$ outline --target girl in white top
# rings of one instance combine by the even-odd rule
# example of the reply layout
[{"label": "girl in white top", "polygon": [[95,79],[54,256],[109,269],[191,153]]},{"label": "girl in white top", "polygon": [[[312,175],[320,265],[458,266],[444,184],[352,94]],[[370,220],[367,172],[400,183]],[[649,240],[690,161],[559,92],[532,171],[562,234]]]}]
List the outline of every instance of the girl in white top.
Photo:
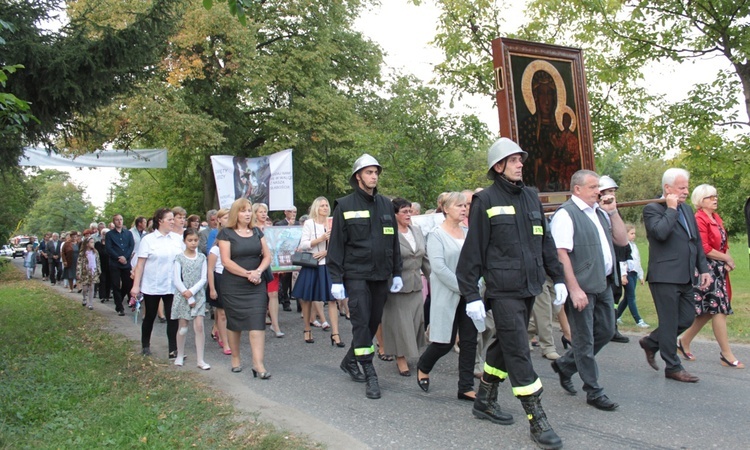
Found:
[{"label": "girl in white top", "polygon": [[145,315],[142,324],[142,355],[150,355],[150,339],[160,300],[164,302],[167,320],[167,335],[169,346],[169,358],[175,358],[177,354],[176,338],[178,322],[171,319],[174,286],[173,279],[173,264],[175,259],[183,250],[182,239],[175,233],[171,233],[174,220],[173,212],[166,208],[160,208],[155,213],[153,220],[155,231],[143,237],[138,249],[138,261],[135,267],[133,285],[131,296],[135,297],[142,293],[145,310]]},{"label": "girl in white top", "polygon": [[184,361],[186,336],[188,331],[188,322],[192,321],[195,334],[195,343],[197,355],[197,367],[203,370],[209,370],[211,366],[203,361],[205,341],[203,326],[203,320],[206,309],[206,303],[204,287],[207,279],[207,266],[205,254],[196,251],[200,239],[197,229],[189,227],[183,232],[183,238],[186,248],[182,254],[178,255],[175,259],[173,271],[173,277],[175,288],[173,306],[171,312],[171,318],[179,321],[179,328],[177,336],[177,356],[174,363],[177,366],[182,366]]},{"label": "girl in white top", "polygon": [[[221,298],[221,293],[219,289],[220,279],[224,269],[222,262],[217,240],[208,253],[208,271],[207,275],[209,290],[209,297],[208,302],[214,308],[215,318],[211,335],[223,349],[224,355],[231,355],[231,349],[227,338],[226,319],[226,315]],[[222,209],[217,212],[218,230],[220,230],[226,226],[229,216],[229,209]]]}]

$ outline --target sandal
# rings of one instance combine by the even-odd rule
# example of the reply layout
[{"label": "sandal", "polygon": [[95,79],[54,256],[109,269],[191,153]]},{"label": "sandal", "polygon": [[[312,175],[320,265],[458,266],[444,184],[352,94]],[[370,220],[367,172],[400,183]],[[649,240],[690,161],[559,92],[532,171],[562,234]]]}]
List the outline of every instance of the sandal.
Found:
[{"label": "sandal", "polygon": [[330,325],[326,320],[325,322],[321,324],[322,329],[325,331],[326,331],[330,330],[331,326]]},{"label": "sandal", "polygon": [[724,357],[722,353],[720,353],[720,357],[721,363],[723,366],[730,367],[738,369],[744,369],[745,365],[738,360],[731,362]]},{"label": "sandal", "polygon": [[[303,338],[306,343],[313,343],[315,342],[312,336],[312,331],[310,330],[304,330],[303,333]],[[309,337],[307,337],[308,335],[309,333]]]},{"label": "sandal", "polygon": [[394,357],[391,355],[387,355],[384,353],[382,353],[378,352],[378,358],[383,361],[387,361],[389,362],[394,360]]},{"label": "sandal", "polygon": [[[690,361],[694,361],[696,360],[695,356],[691,353],[690,352],[686,352],[683,347],[679,338],[677,341],[677,347],[680,352],[686,360]],[[724,359],[723,356],[720,358]]]}]

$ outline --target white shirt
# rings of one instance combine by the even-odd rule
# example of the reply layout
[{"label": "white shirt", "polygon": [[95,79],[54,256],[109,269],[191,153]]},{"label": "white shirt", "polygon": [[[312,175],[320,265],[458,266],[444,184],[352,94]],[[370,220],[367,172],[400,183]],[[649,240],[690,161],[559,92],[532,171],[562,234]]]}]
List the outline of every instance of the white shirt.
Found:
[{"label": "white shirt", "polygon": [[[327,250],[327,241],[323,240],[314,246],[311,246],[311,241],[319,238],[326,233],[325,224],[318,224],[313,219],[309,219],[304,222],[300,243],[298,248],[303,251],[310,251],[314,254],[322,251]],[[323,258],[317,261],[319,265],[326,265],[326,258]]]},{"label": "white shirt", "polygon": [[218,246],[219,245],[213,245],[209,251],[209,253],[215,255],[217,258],[214,269],[214,272],[219,274],[223,274],[224,267],[221,259],[220,250]]},{"label": "white shirt", "polygon": [[629,245],[631,248],[631,259],[627,260],[627,271],[629,272],[633,271],[637,273],[639,280],[644,280],[644,272],[641,263],[641,259],[638,247],[634,242],[629,241]]},{"label": "white shirt", "polygon": [[142,238],[138,248],[138,258],[145,258],[145,263],[141,280],[141,292],[150,295],[164,295],[173,294],[174,290],[173,277],[173,268],[175,257],[183,251],[183,243],[178,234],[169,232],[166,236],[157,230]]},{"label": "white shirt", "polygon": [[[565,209],[560,209],[554,215],[551,221],[550,226],[552,236],[558,249],[564,249],[569,252],[573,251],[574,231],[572,220]],[[591,208],[581,199],[573,195],[571,199],[575,205],[579,207],[593,223],[598,231],[604,262],[605,274],[610,275],[613,271],[613,263],[612,254],[609,250],[609,244],[607,238],[596,211],[600,207],[597,203]]]},{"label": "white shirt", "polygon": [[[188,289],[194,297],[203,287],[204,287],[207,281],[207,263],[204,258],[202,266],[201,277],[197,283],[189,288],[184,285],[182,278],[181,265],[178,259],[173,263],[173,281],[177,292],[181,293]],[[193,261],[198,257],[197,255],[191,258],[185,255],[186,258]]]}]

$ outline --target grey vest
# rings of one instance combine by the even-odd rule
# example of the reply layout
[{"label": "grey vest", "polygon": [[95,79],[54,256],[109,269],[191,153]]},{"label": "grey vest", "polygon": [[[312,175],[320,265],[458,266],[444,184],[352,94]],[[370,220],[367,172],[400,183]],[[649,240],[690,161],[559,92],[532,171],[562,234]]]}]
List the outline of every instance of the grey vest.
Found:
[{"label": "grey vest", "polygon": [[[605,291],[608,287],[605,271],[603,255],[598,230],[591,220],[571,199],[561,205],[560,209],[566,209],[572,221],[574,230],[573,249],[569,254],[575,276],[581,289],[588,294],[598,294]],[[613,274],[616,273],[614,266],[617,262],[612,241],[611,226],[603,211],[597,209],[597,216],[605,233],[613,264]],[[619,281],[613,276],[613,282],[619,285]]]}]

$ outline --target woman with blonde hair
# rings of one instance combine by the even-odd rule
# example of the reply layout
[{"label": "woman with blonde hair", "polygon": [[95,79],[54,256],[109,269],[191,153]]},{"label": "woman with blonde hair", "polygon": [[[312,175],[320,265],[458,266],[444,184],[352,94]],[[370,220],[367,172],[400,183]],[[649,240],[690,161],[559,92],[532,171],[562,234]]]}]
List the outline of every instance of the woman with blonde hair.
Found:
[{"label": "woman with blonde hair", "polygon": [[459,257],[466,237],[467,229],[463,224],[468,206],[465,196],[458,192],[451,192],[443,195],[442,208],[446,220],[429,233],[426,246],[431,269],[430,278],[431,293],[430,326],[429,338],[431,342],[421,356],[417,365],[417,381],[421,389],[428,393],[430,382],[429,375],[437,361],[453,349],[458,334],[460,350],[458,360],[458,370],[459,374],[457,399],[471,401],[475,399],[473,370],[477,343],[477,330],[466,312],[466,299],[460,295],[456,273]]},{"label": "woman with blonde hair", "polygon": [[252,226],[253,216],[251,203],[246,198],[241,198],[232,203],[227,224],[216,236],[224,269],[221,278],[220,288],[227,320],[228,339],[232,354],[232,372],[237,373],[242,371],[239,345],[242,331],[249,331],[249,338],[252,354],[253,368],[253,376],[268,380],[271,376],[264,366],[265,320],[267,304],[266,281],[262,275],[271,263],[271,254],[261,229]]},{"label": "woman with blonde hair", "polygon": [[707,184],[701,184],[693,190],[691,200],[696,209],[695,216],[703,247],[713,281],[706,290],[695,289],[695,308],[696,316],[693,323],[678,340],[678,349],[686,360],[693,361],[697,358],[690,352],[690,345],[693,339],[707,323],[711,320],[714,335],[720,347],[720,363],[727,367],[741,369],[745,367],[734,355],[729,345],[726,323],[727,316],[733,314],[731,303],[731,287],[728,273],[736,268],[735,263],[728,252],[728,237],[721,218],[716,212],[718,204],[717,188]]},{"label": "woman with blonde hair", "polygon": [[[271,329],[275,334],[277,338],[283,338],[285,334],[280,329],[278,317],[279,303],[278,297],[279,283],[279,274],[274,273],[272,279],[267,283],[268,303],[268,315],[271,321]],[[268,206],[263,203],[255,203],[252,208],[253,214],[253,226],[258,228],[263,232],[266,226],[273,226],[268,215]]]},{"label": "woman with blonde hair", "polygon": [[302,267],[292,293],[293,297],[300,301],[303,317],[303,339],[308,343],[314,342],[310,325],[311,306],[315,302],[328,304],[332,333],[330,337],[331,344],[341,348],[347,346],[342,341],[339,334],[337,302],[331,295],[331,280],[326,263],[326,259],[331,231],[328,227],[328,219],[330,212],[330,206],[328,200],[324,197],[317,197],[312,203],[309,213],[309,219],[304,222],[302,236],[300,242],[299,249],[303,251],[311,251],[318,262],[318,267]]},{"label": "woman with blonde hair", "polygon": [[[224,267],[222,264],[221,257],[217,241],[214,242],[208,253],[208,271],[207,275],[208,279],[208,302],[215,312],[215,317],[214,324],[211,335],[223,349],[224,355],[231,355],[231,349],[228,342],[226,325],[227,321],[223,303],[222,301],[220,285]],[[218,232],[227,226],[229,215],[229,209],[220,209],[216,214]]]}]

